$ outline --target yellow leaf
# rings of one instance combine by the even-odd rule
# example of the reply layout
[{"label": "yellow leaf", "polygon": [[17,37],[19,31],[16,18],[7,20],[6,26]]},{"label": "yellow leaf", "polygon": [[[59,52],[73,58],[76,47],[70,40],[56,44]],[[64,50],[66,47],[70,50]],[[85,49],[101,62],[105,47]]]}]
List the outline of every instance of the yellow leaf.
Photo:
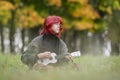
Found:
[{"label": "yellow leaf", "polygon": [[62,5],[62,1],[60,0],[48,0],[49,5],[54,5],[58,7],[60,7]]},{"label": "yellow leaf", "polygon": [[66,0],[69,2],[78,2],[83,5],[86,5],[88,2],[88,0]]},{"label": "yellow leaf", "polygon": [[80,30],[84,30],[93,28],[94,25],[92,21],[86,21],[82,20],[84,21],[74,21],[73,24],[75,27],[75,29]]},{"label": "yellow leaf", "polygon": [[95,30],[93,29],[88,30],[92,33],[95,33]]},{"label": "yellow leaf", "polygon": [[63,22],[62,27],[65,29],[70,29],[71,27],[70,23],[64,18],[63,17]]},{"label": "yellow leaf", "polygon": [[77,18],[81,17],[89,19],[93,19],[93,20],[97,18],[100,18],[99,14],[95,11],[91,5],[85,5],[81,8],[74,9],[76,10],[71,13],[73,17]]},{"label": "yellow leaf", "polygon": [[112,14],[112,10],[110,6],[106,8],[106,11],[110,14]]},{"label": "yellow leaf", "polygon": [[2,9],[3,8],[5,10],[14,10],[15,8],[13,4],[7,1],[0,1],[0,8]]}]

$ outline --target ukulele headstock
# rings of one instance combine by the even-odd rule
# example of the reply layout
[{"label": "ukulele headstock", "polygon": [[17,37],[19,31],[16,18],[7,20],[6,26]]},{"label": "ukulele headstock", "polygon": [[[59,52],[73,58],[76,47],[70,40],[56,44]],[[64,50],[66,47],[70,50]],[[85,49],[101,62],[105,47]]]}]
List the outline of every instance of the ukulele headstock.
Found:
[{"label": "ukulele headstock", "polygon": [[76,57],[77,57],[81,56],[81,52],[79,51],[74,51],[76,52],[72,52],[71,55],[71,56]]}]

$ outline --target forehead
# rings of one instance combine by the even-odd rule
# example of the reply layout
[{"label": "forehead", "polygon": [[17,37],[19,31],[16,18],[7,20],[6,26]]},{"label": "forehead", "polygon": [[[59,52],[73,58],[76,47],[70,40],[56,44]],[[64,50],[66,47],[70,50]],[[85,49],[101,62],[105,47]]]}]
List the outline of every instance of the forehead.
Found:
[{"label": "forehead", "polygon": [[60,22],[56,22],[54,23],[52,24],[59,24],[60,26]]}]

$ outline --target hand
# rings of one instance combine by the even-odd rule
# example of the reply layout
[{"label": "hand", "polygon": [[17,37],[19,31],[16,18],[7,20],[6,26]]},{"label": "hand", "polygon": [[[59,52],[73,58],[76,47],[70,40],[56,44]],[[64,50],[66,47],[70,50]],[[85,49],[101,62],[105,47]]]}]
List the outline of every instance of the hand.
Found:
[{"label": "hand", "polygon": [[69,61],[72,60],[72,56],[69,54],[64,57]]},{"label": "hand", "polygon": [[51,56],[51,52],[42,52],[44,53],[40,53],[37,55],[40,59],[44,59],[52,57]]}]

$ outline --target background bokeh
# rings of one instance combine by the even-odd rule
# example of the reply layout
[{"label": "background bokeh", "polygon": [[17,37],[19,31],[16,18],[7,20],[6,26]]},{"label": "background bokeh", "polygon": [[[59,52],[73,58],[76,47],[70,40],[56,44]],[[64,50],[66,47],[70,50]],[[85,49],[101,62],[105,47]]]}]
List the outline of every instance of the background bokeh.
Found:
[{"label": "background bokeh", "polygon": [[71,52],[79,50],[80,50],[82,55],[88,54],[93,55],[107,55],[105,56],[114,55],[119,55],[120,53],[120,36],[119,38],[120,32],[120,15],[119,17],[120,11],[120,0],[0,0],[0,52],[5,53],[9,53],[10,51],[10,54],[22,53],[25,49],[29,42],[35,37],[39,35],[39,31],[42,29],[43,23],[45,18],[50,15],[54,15],[61,16],[63,19],[63,30],[61,38],[65,41],[68,47],[70,53]]},{"label": "background bokeh", "polygon": [[[0,80],[120,80],[120,55],[119,57],[120,51],[120,0],[0,0]],[[62,24],[63,29],[61,38],[64,40],[67,45],[69,52],[79,51],[81,52],[81,56],[79,57],[73,58],[73,62],[71,62],[67,65],[60,68],[55,68],[47,70],[41,70],[29,69],[26,65],[21,62],[21,56],[22,52],[26,49],[26,46],[30,43],[32,39],[39,35],[39,33],[41,30],[43,26],[44,19],[50,15],[56,15],[62,17],[63,21],[63,26]]]}]

